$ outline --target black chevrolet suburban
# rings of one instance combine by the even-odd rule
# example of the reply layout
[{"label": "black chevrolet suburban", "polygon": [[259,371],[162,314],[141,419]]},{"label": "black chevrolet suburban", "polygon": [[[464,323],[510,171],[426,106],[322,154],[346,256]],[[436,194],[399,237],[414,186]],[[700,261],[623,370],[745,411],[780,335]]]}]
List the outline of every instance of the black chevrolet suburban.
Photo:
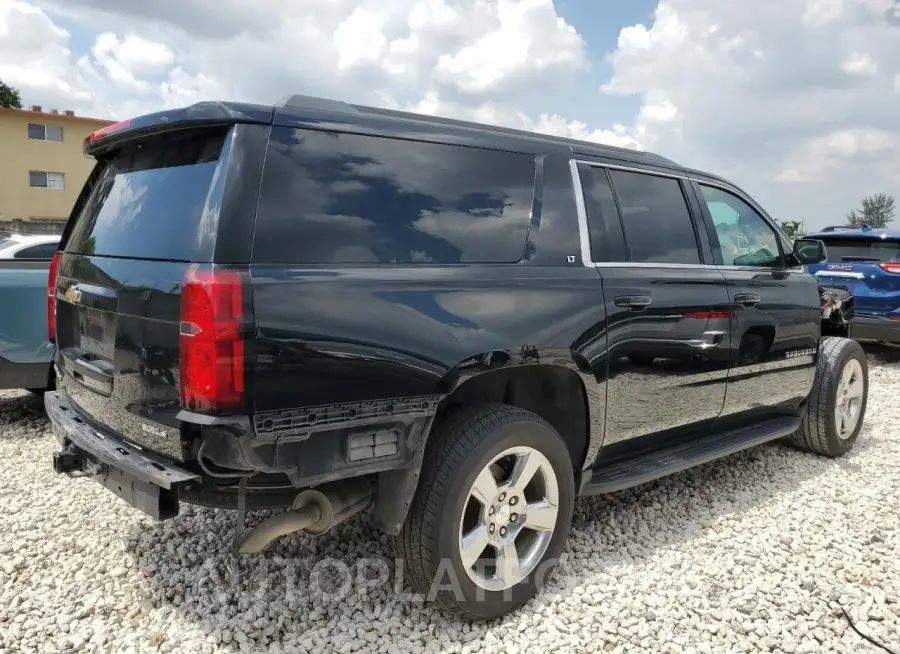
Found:
[{"label": "black chevrolet suburban", "polygon": [[[84,150],[98,160],[72,212],[52,265],[48,293],[58,389],[44,398],[61,449],[52,459],[56,472],[91,477],[129,503],[159,519],[174,518],[183,502],[238,510],[237,552],[258,553],[276,537],[300,531],[318,534],[359,512],[394,537],[413,585],[441,606],[471,618],[497,617],[531,598],[565,546],[576,496],[619,491],[777,438],[832,458],[850,450],[861,429],[867,401],[867,360],[857,342],[828,334],[836,311],[805,267],[826,257],[821,241],[789,242],[759,204],[730,182],[653,154],[530,133],[295,95],[277,106],[208,102],[116,123],[89,136]],[[249,530],[241,527],[246,509],[282,509]]]}]

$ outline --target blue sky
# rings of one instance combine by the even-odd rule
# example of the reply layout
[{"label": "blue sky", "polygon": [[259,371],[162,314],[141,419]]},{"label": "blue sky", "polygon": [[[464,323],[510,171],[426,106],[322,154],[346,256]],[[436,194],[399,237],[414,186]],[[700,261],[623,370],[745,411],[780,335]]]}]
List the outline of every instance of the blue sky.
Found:
[{"label": "blue sky", "polygon": [[575,107],[577,113],[567,114],[570,118],[591,124],[619,123],[626,124],[631,122],[640,107],[640,98],[633,96],[615,96],[597,93],[602,84],[609,80],[613,71],[607,56],[615,50],[620,30],[624,27],[636,24],[652,24],[654,10],[658,4],[656,0],[557,0],[556,5],[558,13],[569,23],[576,26],[586,43],[590,69],[579,75],[577,84],[568,90],[562,103],[567,107]]}]

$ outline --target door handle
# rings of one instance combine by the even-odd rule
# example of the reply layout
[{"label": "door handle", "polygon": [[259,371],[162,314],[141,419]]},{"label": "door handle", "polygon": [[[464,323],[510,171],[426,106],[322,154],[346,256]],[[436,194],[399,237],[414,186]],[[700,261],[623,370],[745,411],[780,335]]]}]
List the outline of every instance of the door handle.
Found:
[{"label": "door handle", "polygon": [[617,296],[614,301],[615,305],[619,307],[626,308],[633,311],[641,311],[649,307],[652,303],[651,297],[642,295],[625,295],[621,296]]},{"label": "door handle", "polygon": [[735,294],[734,299],[734,303],[740,304],[744,306],[751,307],[757,304],[761,301],[761,295],[754,293],[741,293],[739,294]]}]

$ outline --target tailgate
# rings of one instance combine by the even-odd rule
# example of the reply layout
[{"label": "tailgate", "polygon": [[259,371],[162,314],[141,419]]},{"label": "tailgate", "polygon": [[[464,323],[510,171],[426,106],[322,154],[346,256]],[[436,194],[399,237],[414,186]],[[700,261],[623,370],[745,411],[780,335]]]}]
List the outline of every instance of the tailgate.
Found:
[{"label": "tailgate", "polygon": [[839,285],[848,287],[854,295],[857,314],[882,313],[900,308],[900,242],[892,239],[841,237],[821,238],[825,242],[828,255],[828,261],[810,267],[810,271],[814,274],[822,285]]},{"label": "tailgate", "polygon": [[221,198],[229,128],[185,130],[170,136],[147,139],[105,156],[91,182],[92,188],[70,220],[58,271],[56,291],[56,318],[57,366],[63,377],[62,384],[73,402],[92,421],[119,434],[136,444],[183,461],[180,433],[179,342],[181,289],[187,271],[198,264],[212,261]]}]

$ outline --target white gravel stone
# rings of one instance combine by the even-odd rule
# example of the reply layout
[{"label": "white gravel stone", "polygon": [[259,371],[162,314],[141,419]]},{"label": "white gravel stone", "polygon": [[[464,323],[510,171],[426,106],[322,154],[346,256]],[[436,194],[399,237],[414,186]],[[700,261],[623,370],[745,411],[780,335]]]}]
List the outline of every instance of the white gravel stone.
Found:
[{"label": "white gravel stone", "polygon": [[[629,491],[578,501],[565,560],[540,595],[518,611],[490,624],[464,624],[412,599],[393,565],[386,539],[357,519],[322,537],[296,536],[283,539],[263,556],[242,559],[239,579],[231,576],[232,513],[187,506],[177,520],[156,524],[91,481],[57,477],[49,465],[56,447],[39,399],[21,391],[0,393],[0,652],[385,652],[691,652],[699,654],[734,652],[880,652],[851,629],[840,611],[842,605],[862,631],[900,653],[900,368],[900,354],[870,354],[870,395],[867,423],[853,453],[837,461],[799,453],[781,444],[768,445]],[[361,569],[370,583],[352,583]]]}]

